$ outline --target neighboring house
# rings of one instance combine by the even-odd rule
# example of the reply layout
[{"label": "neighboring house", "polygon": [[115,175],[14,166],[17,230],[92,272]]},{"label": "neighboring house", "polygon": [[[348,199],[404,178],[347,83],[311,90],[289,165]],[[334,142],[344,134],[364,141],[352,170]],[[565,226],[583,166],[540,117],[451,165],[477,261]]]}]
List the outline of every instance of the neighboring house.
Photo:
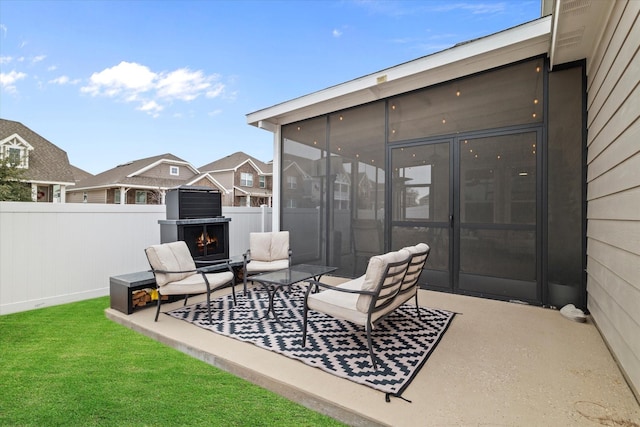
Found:
[{"label": "neighboring house", "polygon": [[26,183],[31,186],[33,202],[50,202],[65,203],[67,188],[75,183],[72,167],[69,163],[67,153],[41,136],[19,122],[0,119],[0,158],[10,158],[15,160],[21,168],[25,169]]},{"label": "neighboring house", "polygon": [[90,173],[79,168],[75,166],[71,165],[71,168],[73,173],[74,179],[76,184],[81,181],[88,178],[93,176],[94,175]]},{"label": "neighboring house", "polygon": [[251,206],[255,207],[263,205],[272,206],[272,164],[263,162],[242,152],[237,152],[198,168],[201,172],[207,173],[225,188],[225,195],[223,195],[223,206]]},{"label": "neighboring house", "polygon": [[[290,231],[294,262],[331,263],[347,276],[355,259],[344,242],[355,219],[378,219],[383,227],[385,251],[424,241],[432,248],[421,282],[423,288],[558,308],[569,303],[589,311],[638,397],[640,393],[640,118],[640,1],[602,1],[542,0],[543,17],[506,30],[248,114],[247,123],[274,133],[274,188],[283,188],[274,194],[272,229]],[[374,203],[359,203],[360,191],[351,191],[347,214],[334,195],[343,186],[343,170],[351,174],[353,183],[364,172],[374,188],[385,188]],[[311,177],[320,189],[320,197],[305,187],[286,185],[294,163],[299,170],[294,175]]]},{"label": "neighboring house", "polygon": [[224,191],[223,187],[213,178],[207,174],[202,174],[189,163],[171,154],[165,154],[128,162],[94,176],[90,176],[80,181],[73,188],[68,190],[67,202],[76,203],[136,204],[164,204],[167,190],[182,185],[209,187]]}]

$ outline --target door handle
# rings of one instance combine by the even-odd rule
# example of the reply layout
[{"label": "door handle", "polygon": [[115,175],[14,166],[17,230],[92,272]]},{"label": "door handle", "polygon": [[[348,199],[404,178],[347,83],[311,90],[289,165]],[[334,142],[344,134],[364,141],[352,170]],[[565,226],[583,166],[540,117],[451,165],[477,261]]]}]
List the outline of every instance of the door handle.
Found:
[{"label": "door handle", "polygon": [[453,228],[454,224],[454,216],[452,215],[449,216],[450,227]]}]

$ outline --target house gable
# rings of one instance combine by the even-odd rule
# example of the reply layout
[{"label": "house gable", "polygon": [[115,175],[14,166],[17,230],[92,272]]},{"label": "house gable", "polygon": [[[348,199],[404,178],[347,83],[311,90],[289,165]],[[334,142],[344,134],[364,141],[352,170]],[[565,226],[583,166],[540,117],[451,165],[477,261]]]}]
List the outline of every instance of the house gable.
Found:
[{"label": "house gable", "polygon": [[29,165],[29,152],[33,150],[33,146],[26,141],[26,140],[16,133],[14,133],[8,137],[0,140],[0,159],[9,159],[10,162],[15,164],[20,168],[28,169]]},{"label": "house gable", "polygon": [[197,175],[200,172],[187,162],[182,161],[178,161],[162,158],[146,166],[127,175],[127,179],[138,176],[144,177],[170,179],[187,180]]}]

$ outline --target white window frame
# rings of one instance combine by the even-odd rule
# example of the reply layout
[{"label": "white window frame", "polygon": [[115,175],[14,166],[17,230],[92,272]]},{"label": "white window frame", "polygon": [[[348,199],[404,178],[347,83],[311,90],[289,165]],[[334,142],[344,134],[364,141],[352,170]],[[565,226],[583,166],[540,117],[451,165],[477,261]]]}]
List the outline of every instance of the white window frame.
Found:
[{"label": "white window frame", "polygon": [[288,176],[287,177],[287,188],[290,189],[297,189],[297,177],[294,175],[290,175]]},{"label": "white window frame", "polygon": [[259,178],[259,188],[266,188],[266,177],[264,175],[260,175]]},{"label": "white window frame", "polygon": [[170,169],[169,171],[170,175],[175,176],[179,176],[179,166],[171,165],[170,164]]},{"label": "white window frame", "polygon": [[114,194],[114,204],[120,204],[121,202],[121,193],[119,188],[116,188]]},{"label": "white window frame", "polygon": [[253,173],[241,172],[240,185],[244,187],[253,187]]}]

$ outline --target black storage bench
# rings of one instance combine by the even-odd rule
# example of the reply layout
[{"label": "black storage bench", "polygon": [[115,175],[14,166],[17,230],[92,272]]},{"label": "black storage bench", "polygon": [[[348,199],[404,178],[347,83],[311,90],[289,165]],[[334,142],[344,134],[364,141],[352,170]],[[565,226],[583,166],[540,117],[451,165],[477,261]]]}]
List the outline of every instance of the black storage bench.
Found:
[{"label": "black storage bench", "polygon": [[123,313],[127,314],[131,314],[134,310],[132,298],[135,291],[149,288],[156,289],[156,284],[154,274],[150,271],[139,272],[110,277],[110,307]]}]

